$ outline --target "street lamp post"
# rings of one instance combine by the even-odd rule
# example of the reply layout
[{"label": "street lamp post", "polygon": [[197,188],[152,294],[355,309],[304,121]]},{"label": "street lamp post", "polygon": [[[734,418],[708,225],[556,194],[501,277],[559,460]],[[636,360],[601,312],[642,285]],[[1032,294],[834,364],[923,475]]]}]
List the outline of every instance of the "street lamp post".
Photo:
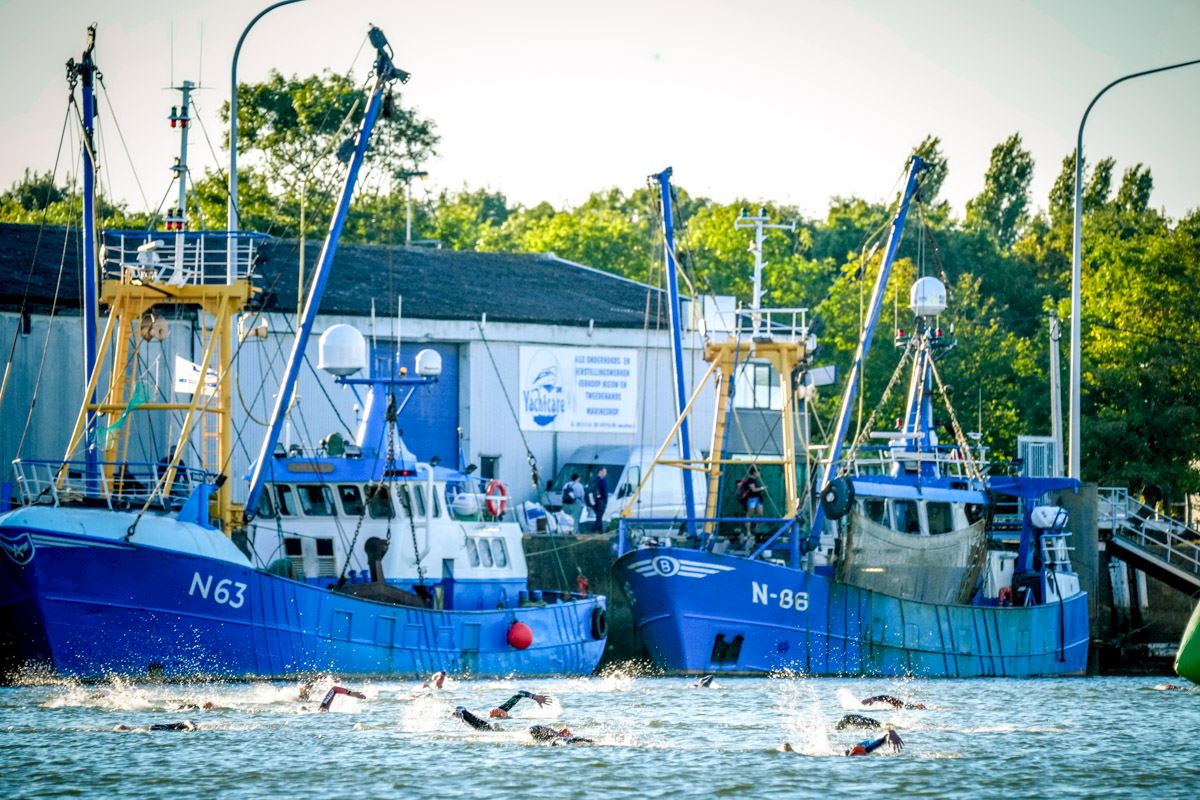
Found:
[{"label": "street lamp post", "polygon": [[1108,90],[1128,80],[1192,65],[1200,64],[1200,58],[1188,61],[1126,75],[1109,83],[1097,93],[1088,105],[1079,125],[1075,155],[1075,174],[1073,252],[1072,265],[1070,383],[1069,477],[1079,479],[1081,475],[1080,419],[1081,347],[1081,245],[1083,158],[1082,152],[1084,128],[1089,114],[1096,103]]},{"label": "street lamp post", "polygon": [[302,1],[300,0],[281,0],[263,9],[248,23],[238,40],[232,60],[231,75],[230,119],[230,138],[229,142],[230,154],[228,221],[229,238],[227,256],[228,279],[233,280],[236,266],[236,244],[235,235],[239,227],[237,159],[237,68],[241,48],[251,29],[261,18],[274,9]]}]

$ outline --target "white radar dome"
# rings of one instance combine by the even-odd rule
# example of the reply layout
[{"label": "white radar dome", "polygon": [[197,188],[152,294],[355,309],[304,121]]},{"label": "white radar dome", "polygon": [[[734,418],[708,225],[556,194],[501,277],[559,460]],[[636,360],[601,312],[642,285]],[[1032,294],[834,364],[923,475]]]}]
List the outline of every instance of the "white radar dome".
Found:
[{"label": "white radar dome", "polygon": [[910,292],[910,307],[917,316],[925,317],[939,315],[947,306],[945,286],[939,280],[933,277],[927,276],[919,279],[912,286]]},{"label": "white radar dome", "polygon": [[364,337],[355,327],[345,324],[336,324],[327,329],[321,336],[319,342],[319,355],[318,368],[337,376],[346,377],[367,367],[367,345]]},{"label": "white radar dome", "polygon": [[442,372],[442,358],[437,351],[430,349],[423,349],[417,353],[415,360],[415,371],[418,376],[429,377],[438,377]]}]

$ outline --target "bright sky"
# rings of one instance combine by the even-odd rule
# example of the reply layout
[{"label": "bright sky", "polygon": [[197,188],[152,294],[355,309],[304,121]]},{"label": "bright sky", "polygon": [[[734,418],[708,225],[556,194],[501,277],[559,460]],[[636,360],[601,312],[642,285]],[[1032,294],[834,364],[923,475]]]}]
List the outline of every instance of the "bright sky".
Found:
[{"label": "bright sky", "polygon": [[[396,52],[396,63],[413,74],[404,99],[438,123],[442,152],[415,193],[466,185],[502,191],[514,202],[576,203],[603,187],[636,189],[648,174],[672,164],[678,185],[718,200],[763,199],[797,204],[807,216],[823,215],[832,194],[888,199],[910,150],[928,132],[941,137],[951,170],[943,191],[958,212],[980,190],[991,147],[1017,130],[1036,159],[1033,195],[1041,207],[1091,97],[1110,80],[1130,72],[1200,57],[1200,2],[1087,0],[985,2],[981,0],[760,0],[756,2],[709,0],[441,0],[435,3],[352,0],[307,0],[272,12],[257,24],[243,49],[239,79],[260,81],[270,68],[302,74],[349,67],[371,21],[384,29]],[[97,60],[151,206],[165,193],[177,140],[165,119],[178,95],[160,88],[185,78],[204,81],[197,101],[212,136],[220,136],[216,110],[228,98],[230,57],[242,28],[267,0],[125,0],[104,2],[0,0],[0,186],[8,186],[26,167],[51,168],[65,109],[64,61],[81,52],[86,24],[99,22]],[[1119,171],[1138,161],[1151,165],[1156,183],[1152,203],[1174,217],[1200,205],[1200,69],[1199,65],[1122,84],[1107,94],[1089,117],[1084,152],[1116,157]],[[115,195],[141,208],[132,170],[108,124],[107,168]],[[194,169],[214,163],[202,136],[194,134],[191,156]],[[364,50],[354,74],[363,79],[369,66]]]}]

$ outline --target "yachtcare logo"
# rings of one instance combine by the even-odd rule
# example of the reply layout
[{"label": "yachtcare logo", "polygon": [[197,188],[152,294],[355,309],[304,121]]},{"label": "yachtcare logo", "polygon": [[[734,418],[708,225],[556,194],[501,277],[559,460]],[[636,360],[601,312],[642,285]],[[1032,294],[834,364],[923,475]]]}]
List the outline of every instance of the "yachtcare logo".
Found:
[{"label": "yachtcare logo", "polygon": [[566,399],[562,383],[560,366],[557,359],[551,352],[542,350],[536,353],[529,361],[527,372],[523,379],[522,402],[525,411],[539,427],[550,425],[558,416],[566,411]]},{"label": "yachtcare logo", "polygon": [[15,536],[0,534],[0,547],[11,561],[20,566],[25,566],[31,562],[35,554],[36,548],[29,532],[23,532]]},{"label": "yachtcare logo", "polygon": [[630,564],[629,569],[634,570],[644,577],[671,577],[675,576],[693,578],[702,578],[725,571],[732,571],[733,567],[683,559],[678,559],[665,555],[657,556]]}]

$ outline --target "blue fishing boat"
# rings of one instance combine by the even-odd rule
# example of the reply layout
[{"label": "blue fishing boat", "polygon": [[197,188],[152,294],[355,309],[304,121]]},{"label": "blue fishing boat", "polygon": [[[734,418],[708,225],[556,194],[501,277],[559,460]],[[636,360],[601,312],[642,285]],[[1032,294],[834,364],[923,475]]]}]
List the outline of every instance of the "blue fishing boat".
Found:
[{"label": "blue fishing boat", "polygon": [[[1076,480],[990,474],[984,450],[960,429],[936,367],[949,342],[937,320],[946,306],[946,289],[935,277],[921,277],[910,289],[913,325],[896,336],[901,358],[889,387],[897,385],[908,368],[907,401],[896,431],[877,431],[874,416],[846,443],[859,386],[907,215],[925,165],[915,157],[900,196],[830,444],[820,465],[805,469],[803,424],[813,343],[802,310],[760,308],[756,300],[724,338],[710,338],[704,350],[718,389],[712,448],[706,458],[682,461],[710,482],[704,515],[691,508],[677,536],[662,534],[663,520],[622,519],[614,574],[631,601],[635,623],[657,667],[691,673],[793,671],[816,675],[1039,676],[1082,674],[1087,667],[1088,637],[1087,597],[1070,565],[1066,511],[1048,499],[1078,487]],[[780,379],[779,446],[771,455],[732,453],[726,436],[739,369],[748,364],[767,364]],[[767,519],[720,515],[720,502],[757,472],[771,472],[783,494],[783,513]],[[667,273],[675,271],[669,170],[656,177],[662,195]],[[952,441],[939,443],[934,411],[943,401]],[[681,384],[678,432],[686,452],[685,411],[691,406]]]},{"label": "blue fishing boat", "polygon": [[[81,61],[68,64],[72,91],[81,86],[84,145],[84,277],[85,393],[64,459],[17,459],[15,507],[0,515],[0,665],[9,674],[31,666],[70,676],[276,677],[324,670],[344,674],[420,674],[438,670],[469,675],[591,674],[598,664],[606,641],[605,597],[529,589],[522,541],[503,484],[476,480],[466,470],[419,462],[404,445],[399,426],[408,397],[441,373],[436,351],[419,353],[411,375],[398,367],[375,377],[352,377],[367,365],[365,338],[349,325],[332,325],[320,337],[320,367],[361,396],[362,418],[354,438],[330,435],[316,448],[279,443],[364,154],[393,82],[407,80],[381,31],[372,27],[373,77],[360,122],[343,152],[347,173],[243,502],[236,502],[228,472],[236,442],[231,384],[236,352],[259,326],[255,315],[237,317],[261,290],[255,270],[266,237],[241,231],[187,232],[183,212],[167,216],[166,231],[109,231],[97,247],[93,201],[94,28]],[[163,308],[200,309],[202,358],[176,375],[175,391],[192,395],[186,402],[162,402],[145,394],[137,365],[137,347],[169,334]],[[130,434],[137,414],[165,412],[182,417],[176,445],[162,460],[131,457],[140,447]],[[170,117],[181,133],[180,210],[185,208],[190,83],[183,83],[183,102]],[[101,334],[96,309],[110,310]],[[185,454],[199,455],[200,468],[185,464]]]}]

